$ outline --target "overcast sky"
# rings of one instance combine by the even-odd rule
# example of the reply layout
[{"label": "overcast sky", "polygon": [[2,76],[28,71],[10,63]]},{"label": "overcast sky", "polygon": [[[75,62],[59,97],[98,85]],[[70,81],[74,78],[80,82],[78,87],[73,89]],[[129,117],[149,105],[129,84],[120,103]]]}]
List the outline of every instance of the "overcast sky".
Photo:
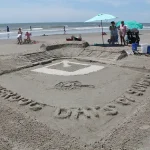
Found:
[{"label": "overcast sky", "polygon": [[0,23],[5,23],[34,22],[83,22],[95,16],[100,13],[106,13],[114,15],[120,18],[118,19],[120,20],[135,20],[143,23],[146,22],[150,22],[150,0],[96,0],[0,0]]}]

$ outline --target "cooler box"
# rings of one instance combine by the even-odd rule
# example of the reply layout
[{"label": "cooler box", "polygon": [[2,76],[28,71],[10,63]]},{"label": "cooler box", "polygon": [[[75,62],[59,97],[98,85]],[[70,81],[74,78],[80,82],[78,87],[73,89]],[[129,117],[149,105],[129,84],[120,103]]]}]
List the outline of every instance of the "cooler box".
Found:
[{"label": "cooler box", "polygon": [[145,44],[141,44],[141,52],[143,53],[147,53],[147,49],[148,45],[146,42]]},{"label": "cooler box", "polygon": [[132,43],[132,49],[133,51],[137,51],[138,43]]},{"label": "cooler box", "polygon": [[147,53],[150,54],[150,44],[147,48]]}]

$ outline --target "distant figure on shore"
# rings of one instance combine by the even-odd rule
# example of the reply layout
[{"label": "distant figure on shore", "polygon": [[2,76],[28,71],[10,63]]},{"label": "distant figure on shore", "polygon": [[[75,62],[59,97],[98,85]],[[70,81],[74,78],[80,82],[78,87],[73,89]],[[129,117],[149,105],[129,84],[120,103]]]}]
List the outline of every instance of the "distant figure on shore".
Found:
[{"label": "distant figure on shore", "polygon": [[32,31],[32,27],[30,25],[30,31]]},{"label": "distant figure on shore", "polygon": [[9,29],[8,25],[7,28],[7,32],[10,32]]},{"label": "distant figure on shore", "polygon": [[66,27],[64,25],[64,34],[66,34],[66,28],[65,30]]},{"label": "distant figure on shore", "polygon": [[20,27],[18,30],[18,34],[17,38],[18,40],[18,44],[22,44],[22,35],[23,33]]},{"label": "distant figure on shore", "polygon": [[44,34],[41,36],[49,36],[45,34]]},{"label": "distant figure on shore", "polygon": [[7,36],[9,39],[9,33],[10,31],[8,25],[7,27],[7,34],[8,32]]}]

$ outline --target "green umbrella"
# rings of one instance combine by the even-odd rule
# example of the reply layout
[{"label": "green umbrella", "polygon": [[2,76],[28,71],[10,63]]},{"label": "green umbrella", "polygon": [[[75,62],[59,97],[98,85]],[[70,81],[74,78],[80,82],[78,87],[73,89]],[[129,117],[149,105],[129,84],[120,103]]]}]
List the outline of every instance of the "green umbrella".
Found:
[{"label": "green umbrella", "polygon": [[[124,23],[127,27],[129,29],[143,29],[143,24],[139,23],[135,21],[124,21]],[[119,27],[121,23],[121,21],[117,22],[116,26]]]}]

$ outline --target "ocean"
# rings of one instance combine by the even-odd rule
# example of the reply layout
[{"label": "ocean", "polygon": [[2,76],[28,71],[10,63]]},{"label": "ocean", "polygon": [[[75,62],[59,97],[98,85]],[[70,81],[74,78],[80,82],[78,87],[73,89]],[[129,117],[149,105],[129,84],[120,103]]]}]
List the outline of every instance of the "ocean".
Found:
[{"label": "ocean", "polygon": [[[100,23],[93,23],[75,22],[55,22],[51,23],[22,23],[4,24],[0,24],[0,39],[13,39],[17,38],[17,36],[18,28],[22,28],[23,34],[23,35],[28,31],[30,31],[32,34],[32,36],[41,36],[45,34],[46,35],[63,34],[64,32],[64,25],[66,28],[66,34],[74,34],[91,33],[96,33],[101,32],[101,30]],[[104,32],[109,32],[109,29],[110,23],[106,22],[108,23],[103,23]],[[144,27],[142,30],[150,30],[150,23],[143,23]],[[9,26],[10,30],[9,35],[6,31],[6,27]],[[32,28],[31,32],[30,30],[30,25]]]}]

